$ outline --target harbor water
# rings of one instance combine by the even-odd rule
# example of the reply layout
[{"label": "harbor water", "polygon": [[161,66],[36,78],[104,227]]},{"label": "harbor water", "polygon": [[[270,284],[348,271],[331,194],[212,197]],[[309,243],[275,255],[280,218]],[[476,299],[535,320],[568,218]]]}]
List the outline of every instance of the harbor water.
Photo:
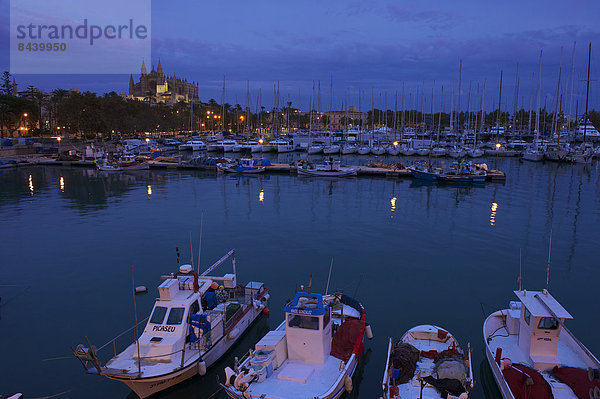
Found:
[{"label": "harbor water", "polygon": [[[465,348],[470,341],[476,383],[472,398],[499,398],[483,353],[482,320],[493,311],[507,307],[518,284],[520,263],[524,288],[545,289],[550,242],[549,290],[575,318],[566,324],[595,355],[600,356],[598,294],[600,247],[600,168],[597,163],[590,166],[523,163],[516,159],[502,158],[481,161],[506,173],[506,181],[472,185],[430,184],[407,179],[364,178],[330,179],[308,178],[285,174],[257,176],[218,175],[214,172],[157,170],[107,174],[84,168],[28,166],[0,172],[1,267],[0,282],[0,394],[23,392],[25,397],[112,398],[136,397],[124,384],[86,373],[70,351],[79,343],[101,345],[135,324],[132,285],[147,285],[149,293],[135,296],[138,320],[146,317],[154,304],[161,275],[177,271],[176,247],[186,263],[191,257],[205,268],[235,247],[238,282],[261,281],[271,288],[270,317],[262,316],[236,347],[203,377],[198,376],[157,396],[164,398],[209,398],[218,390],[217,377],[223,381],[223,367],[246,352],[260,337],[283,320],[283,305],[312,274],[312,291],[324,291],[333,258],[330,286],[362,301],[376,337],[365,343],[365,355],[355,376],[351,398],[380,398],[388,336],[397,338],[417,324],[435,324],[451,331]],[[369,161],[357,156],[345,159],[350,165]],[[135,340],[132,331],[121,338],[123,346]],[[110,346],[98,354],[106,361],[113,354]],[[288,162],[295,154],[285,154],[275,161]]]}]

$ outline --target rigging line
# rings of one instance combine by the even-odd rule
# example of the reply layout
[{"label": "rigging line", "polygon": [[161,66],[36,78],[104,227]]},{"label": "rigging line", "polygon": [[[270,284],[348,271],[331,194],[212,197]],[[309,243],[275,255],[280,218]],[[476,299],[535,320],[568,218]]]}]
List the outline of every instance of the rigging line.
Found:
[{"label": "rigging line", "polygon": [[103,380],[99,380],[97,381],[91,382],[79,385],[69,389],[52,395],[33,398],[30,399],[49,399],[65,395],[66,394],[87,386],[98,384],[98,383]]}]

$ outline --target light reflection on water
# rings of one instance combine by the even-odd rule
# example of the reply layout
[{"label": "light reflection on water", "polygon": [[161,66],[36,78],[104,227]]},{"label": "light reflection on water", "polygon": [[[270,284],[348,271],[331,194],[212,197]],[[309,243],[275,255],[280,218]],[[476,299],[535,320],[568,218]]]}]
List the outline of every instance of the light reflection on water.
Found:
[{"label": "light reflection on water", "polygon": [[[600,319],[588,311],[596,299],[600,249],[596,242],[600,217],[600,184],[597,164],[590,167],[548,164],[519,164],[517,160],[490,159],[487,164],[507,171],[507,183],[487,183],[481,186],[439,185],[403,179],[306,179],[288,175],[234,176],[192,171],[144,171],[118,174],[82,169],[32,167],[6,171],[0,176],[0,207],[3,274],[1,284],[24,284],[28,290],[0,286],[0,327],[3,331],[0,352],[15,362],[0,364],[1,391],[25,391],[28,397],[50,395],[83,384],[94,384],[92,391],[74,390],[72,397],[126,397],[129,392],[122,384],[84,375],[76,359],[42,361],[70,355],[69,348],[83,341],[86,335],[98,346],[133,324],[130,293],[131,264],[135,263],[136,283],[150,287],[148,295],[137,297],[138,315],[147,314],[153,303],[160,275],[174,271],[177,246],[187,260],[190,231],[197,243],[202,219],[202,261],[206,266],[235,246],[240,281],[263,281],[272,288],[270,326],[274,327],[282,320],[281,306],[299,284],[306,284],[311,273],[315,289],[324,288],[332,256],[335,260],[330,285],[358,298],[365,304],[376,338],[365,345],[372,351],[354,397],[377,398],[387,336],[398,337],[415,324],[434,323],[451,330],[464,345],[471,341],[475,366],[483,360],[481,326],[485,314],[506,306],[517,283],[521,247],[524,288],[544,288],[549,234],[553,231],[550,290],[576,318],[568,325],[594,354],[600,353],[593,331],[600,329]],[[207,397],[216,390],[214,380],[222,365],[208,378],[197,378],[167,393],[163,397]],[[477,383],[473,397],[494,396],[493,388]],[[40,328],[31,328],[34,322],[43,329],[43,346],[29,344],[40,340]]]}]

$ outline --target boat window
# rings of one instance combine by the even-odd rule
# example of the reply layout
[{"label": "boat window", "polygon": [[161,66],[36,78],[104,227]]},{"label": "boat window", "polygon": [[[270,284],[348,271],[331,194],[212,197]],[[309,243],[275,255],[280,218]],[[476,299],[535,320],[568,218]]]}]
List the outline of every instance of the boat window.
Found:
[{"label": "boat window", "polygon": [[329,324],[330,318],[330,310],[328,309],[325,314],[323,320],[323,328],[324,328]]},{"label": "boat window", "polygon": [[545,317],[541,318],[539,323],[538,326],[539,329],[554,330],[558,329],[558,321],[555,319],[551,317]]},{"label": "boat window", "polygon": [[200,307],[197,300],[193,302],[190,308],[190,315],[192,315],[198,313],[200,309]]},{"label": "boat window", "polygon": [[181,324],[183,317],[185,308],[181,307],[176,307],[178,308],[172,308],[169,313],[169,315],[167,319],[167,325],[177,325]]},{"label": "boat window", "polygon": [[155,324],[162,324],[164,320],[166,314],[167,308],[165,307],[160,306],[156,306],[154,310],[150,319],[150,323]]},{"label": "boat window", "polygon": [[529,324],[530,326],[530,319],[531,315],[527,308],[524,308],[524,319],[528,326]]},{"label": "boat window", "polygon": [[319,329],[319,321],[318,317],[313,316],[293,315],[289,314],[288,317],[288,326],[291,327],[306,329],[317,330]]}]

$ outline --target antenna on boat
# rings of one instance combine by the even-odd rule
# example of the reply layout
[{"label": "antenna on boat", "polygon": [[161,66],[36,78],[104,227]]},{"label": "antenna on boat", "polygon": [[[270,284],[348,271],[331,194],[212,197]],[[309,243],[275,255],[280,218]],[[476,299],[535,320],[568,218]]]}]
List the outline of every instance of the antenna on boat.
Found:
[{"label": "antenna on boat", "polygon": [[190,231],[190,258],[191,256],[190,262],[192,266],[192,269],[194,266],[193,253],[192,238],[192,234]]},{"label": "antenna on boat", "polygon": [[330,282],[331,272],[332,272],[333,260],[334,260],[332,256],[328,278],[325,293],[326,296],[328,294],[328,290]]},{"label": "antenna on boat", "polygon": [[519,285],[519,291],[522,291],[522,248],[520,248],[519,262],[520,264],[518,281]]},{"label": "antenna on boat", "polygon": [[201,252],[202,236],[203,218],[203,214],[202,212],[201,217],[200,235],[198,252],[197,265],[197,272],[199,275],[200,271],[199,269],[200,267],[200,258]]},{"label": "antenna on boat", "polygon": [[132,292],[134,309],[135,329],[136,343],[137,347],[138,361],[137,360],[138,366],[138,374],[141,375],[141,362],[139,342],[137,311],[135,293],[134,268],[134,264],[132,262]]},{"label": "antenna on boat", "polygon": [[178,267],[180,264],[180,256],[179,249],[177,246],[176,249],[177,261]]},{"label": "antenna on boat", "polygon": [[549,244],[549,248],[547,265],[546,270],[547,276],[546,287],[546,291],[548,291],[549,285],[549,281],[550,261],[551,257],[552,237],[552,228],[551,228]]},{"label": "antenna on boat", "polygon": [[312,274],[308,275],[310,276],[309,283],[307,288],[307,292],[310,293],[311,293],[312,278]]}]

